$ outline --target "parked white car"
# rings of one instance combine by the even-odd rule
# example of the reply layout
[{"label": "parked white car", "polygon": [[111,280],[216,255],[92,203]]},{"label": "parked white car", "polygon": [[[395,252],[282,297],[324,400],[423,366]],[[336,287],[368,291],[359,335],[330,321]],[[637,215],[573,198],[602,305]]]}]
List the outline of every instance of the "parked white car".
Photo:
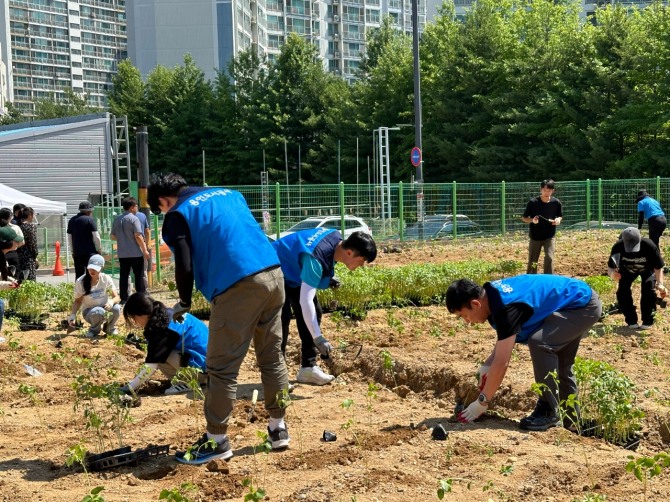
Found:
[{"label": "parked white car", "polygon": [[[335,229],[341,232],[341,216],[327,216],[325,217],[310,217],[296,224],[280,234],[280,238],[298,231],[320,228],[324,228]],[[372,236],[371,228],[359,217],[349,215],[345,215],[344,220],[345,228],[343,236],[345,239],[356,231],[361,231]]]}]

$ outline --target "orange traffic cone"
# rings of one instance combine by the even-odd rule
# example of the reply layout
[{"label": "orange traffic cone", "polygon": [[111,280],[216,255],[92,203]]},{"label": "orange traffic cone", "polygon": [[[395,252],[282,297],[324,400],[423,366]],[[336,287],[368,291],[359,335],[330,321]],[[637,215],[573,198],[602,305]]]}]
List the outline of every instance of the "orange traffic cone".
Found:
[{"label": "orange traffic cone", "polygon": [[60,258],[60,248],[61,246],[59,241],[56,241],[55,246],[56,252],[55,265],[53,271],[53,276],[63,276],[65,273],[62,266]]}]

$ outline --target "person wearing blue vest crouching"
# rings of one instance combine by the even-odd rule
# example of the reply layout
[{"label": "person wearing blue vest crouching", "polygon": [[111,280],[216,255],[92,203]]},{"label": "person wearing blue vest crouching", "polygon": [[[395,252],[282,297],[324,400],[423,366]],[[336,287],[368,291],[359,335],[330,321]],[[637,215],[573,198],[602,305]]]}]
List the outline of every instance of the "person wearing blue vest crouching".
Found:
[{"label": "person wearing blue vest crouching", "polygon": [[[447,309],[468,323],[489,323],[497,331],[497,340],[493,351],[478,371],[480,396],[457,416],[465,424],[473,421],[486,412],[489,403],[500,386],[507,370],[515,343],[528,344],[536,382],[545,386],[533,412],[520,421],[520,429],[542,431],[561,425],[558,409],[560,403],[578,392],[573,366],[581,339],[601,317],[602,305],[596,293],[583,281],[556,275],[538,275],[530,274],[488,282],[480,286],[467,279],[457,280],[447,290]],[[573,427],[579,419],[579,411],[576,406],[566,410],[566,427]],[[557,379],[551,376],[552,371],[557,375]]]},{"label": "person wearing blue vest crouching", "polygon": [[332,286],[336,262],[344,264],[350,271],[373,261],[377,254],[376,244],[370,235],[359,231],[353,232],[345,241],[337,230],[322,228],[318,228],[292,233],[272,243],[280,259],[282,271],[284,275],[285,301],[281,316],[282,326],[282,352],[285,353],[292,314],[295,315],[298,331],[301,341],[301,367],[297,375],[297,382],[324,386],[333,380],[334,376],[324,373],[317,364],[317,348],[323,357],[328,357],[332,347],[321,332],[320,327],[322,312],[316,293],[318,289],[326,289]]},{"label": "person wearing blue vest crouching", "polygon": [[640,190],[637,197],[638,223],[638,229],[641,230],[645,219],[647,220],[649,231],[649,237],[660,250],[660,239],[666,228],[667,224],[667,220],[660,204],[657,200],[650,197],[646,190]]},{"label": "person wearing blue vest crouching", "polygon": [[280,406],[281,395],[288,390],[288,376],[281,348],[281,328],[280,315],[284,302],[283,276],[277,255],[239,192],[224,188],[190,187],[181,176],[169,173],[154,175],[148,188],[147,200],[153,213],[165,213],[162,236],[174,255],[176,284],[180,299],[173,308],[172,319],[183,323],[183,316],[190,310],[193,284],[210,303],[209,337],[206,364],[208,380],[204,406],[207,432],[189,448],[176,454],[176,461],[188,464],[202,464],[215,459],[229,459],[234,455],[226,433],[236,397],[239,369],[253,340],[257,364],[260,369],[266,410],[269,416],[268,434],[273,451],[288,447],[290,439],[284,419],[285,409]]},{"label": "person wearing blue vest crouching", "polygon": [[[171,380],[182,367],[192,367],[203,371],[198,376],[201,385],[206,383],[206,354],[208,338],[208,327],[200,320],[188,313],[183,316],[184,321],[180,324],[172,319],[172,310],[167,308],[163,303],[156,301],[144,292],[131,294],[124,307],[123,314],[128,325],[134,324],[143,329],[143,334],[147,344],[147,351],[145,362],[135,378],[121,388],[122,393],[131,394],[136,392],[152,375],[158,369]],[[175,383],[165,391],[166,396],[190,392],[189,386],[183,383]]]}]

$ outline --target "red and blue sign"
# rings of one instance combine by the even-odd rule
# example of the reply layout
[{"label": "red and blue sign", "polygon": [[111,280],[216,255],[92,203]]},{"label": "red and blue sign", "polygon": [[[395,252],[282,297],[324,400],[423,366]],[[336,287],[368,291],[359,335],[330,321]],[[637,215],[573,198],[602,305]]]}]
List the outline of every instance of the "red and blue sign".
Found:
[{"label": "red and blue sign", "polygon": [[422,153],[420,148],[419,147],[415,147],[411,150],[411,154],[410,156],[412,165],[415,167],[419,167],[421,163],[422,159]]}]

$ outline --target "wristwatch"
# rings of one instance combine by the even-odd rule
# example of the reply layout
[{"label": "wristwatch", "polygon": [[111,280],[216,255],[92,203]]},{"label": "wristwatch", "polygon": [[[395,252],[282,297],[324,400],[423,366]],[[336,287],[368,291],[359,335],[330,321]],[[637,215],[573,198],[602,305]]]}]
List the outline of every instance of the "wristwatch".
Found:
[{"label": "wristwatch", "polygon": [[483,392],[479,394],[478,399],[479,403],[487,406],[489,403],[487,398],[485,394]]}]

